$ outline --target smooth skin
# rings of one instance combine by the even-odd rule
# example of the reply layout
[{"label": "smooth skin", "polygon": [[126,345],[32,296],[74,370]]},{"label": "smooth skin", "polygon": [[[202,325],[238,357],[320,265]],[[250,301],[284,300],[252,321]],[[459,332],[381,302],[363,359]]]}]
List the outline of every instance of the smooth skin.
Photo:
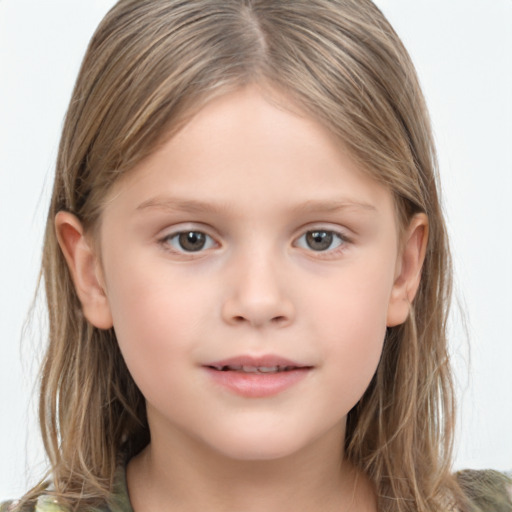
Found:
[{"label": "smooth skin", "polygon": [[[103,210],[98,240],[92,241],[72,213],[60,212],[56,218],[56,230],[86,316],[93,325],[104,329],[113,326],[130,372],[146,399],[152,443],[128,464],[128,487],[135,512],[169,510],[176,511],[376,511],[375,493],[369,481],[342,459],[346,416],[364,393],[376,369],[381,354],[386,327],[404,323],[419,283],[429,228],[425,214],[415,215],[406,230],[399,230],[391,192],[359,169],[343,146],[324,126],[301,114],[279,93],[253,86],[213,99],[179,132],[113,186]],[[244,355],[256,357],[271,354],[311,366],[305,378],[279,394],[258,399],[241,396],[213,382],[204,366],[213,361]]]}]

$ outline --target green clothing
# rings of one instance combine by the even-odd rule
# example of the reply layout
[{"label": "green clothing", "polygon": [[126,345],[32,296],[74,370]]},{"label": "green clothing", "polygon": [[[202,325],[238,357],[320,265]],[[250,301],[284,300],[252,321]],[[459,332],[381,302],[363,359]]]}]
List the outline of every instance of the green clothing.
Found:
[{"label": "green clothing", "polygon": [[[512,512],[512,478],[496,471],[489,470],[485,471],[477,471],[467,470],[456,473],[459,483],[471,502],[473,507],[469,512]],[[128,495],[125,470],[124,466],[120,466],[117,472],[114,490],[108,506],[87,512],[133,512]],[[41,495],[37,501],[34,508],[24,509],[23,512],[70,512],[67,508],[59,505],[54,497],[49,495]],[[10,512],[15,507],[15,502],[0,504],[0,512]]]},{"label": "green clothing", "polygon": [[[116,472],[114,487],[112,495],[108,505],[97,509],[88,510],[87,512],[133,512],[129,498],[126,480],[126,473],[124,465],[120,465]],[[42,494],[38,499],[34,507],[24,508],[18,512],[70,512],[68,508],[59,504],[54,496]],[[0,512],[10,512],[15,509],[16,502],[9,502],[5,503],[0,503]]]},{"label": "green clothing", "polygon": [[457,477],[459,484],[477,512],[512,512],[512,474],[508,476],[493,470],[481,471],[464,470],[457,473]]}]

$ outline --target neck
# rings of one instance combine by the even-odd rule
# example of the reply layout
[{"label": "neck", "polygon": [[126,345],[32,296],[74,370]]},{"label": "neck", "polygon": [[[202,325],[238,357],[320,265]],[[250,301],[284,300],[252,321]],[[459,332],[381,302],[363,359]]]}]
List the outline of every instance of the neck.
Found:
[{"label": "neck", "polygon": [[343,458],[343,437],[338,430],[297,453],[277,459],[267,460],[234,460],[198,444],[195,440],[173,437],[171,441],[162,439],[152,434],[152,443],[129,463],[127,475],[130,497],[135,512],[170,510],[174,512],[187,512],[201,510],[212,512],[226,512],[236,510],[247,512],[294,510],[294,512],[367,511],[376,510],[373,490],[367,478]]}]

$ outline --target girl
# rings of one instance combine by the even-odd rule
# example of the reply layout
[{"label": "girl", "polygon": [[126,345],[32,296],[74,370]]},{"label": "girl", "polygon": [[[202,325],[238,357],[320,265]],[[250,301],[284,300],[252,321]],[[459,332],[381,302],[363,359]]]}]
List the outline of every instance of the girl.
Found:
[{"label": "girl", "polygon": [[35,488],[13,509],[142,510],[392,510],[405,511],[472,510],[485,499],[494,500],[494,510],[510,510],[503,476],[485,473],[489,490],[484,498],[467,473],[457,479],[449,474],[453,419],[453,396],[446,348],[445,325],[450,293],[449,251],[436,187],[435,160],[427,113],[412,65],[398,38],[376,7],[370,1],[187,1],[122,0],[111,10],[96,32],[83,63],[64,126],[46,234],[43,268],[50,315],[50,341],[42,375],[40,414],[45,445],[51,464],[52,486]]}]

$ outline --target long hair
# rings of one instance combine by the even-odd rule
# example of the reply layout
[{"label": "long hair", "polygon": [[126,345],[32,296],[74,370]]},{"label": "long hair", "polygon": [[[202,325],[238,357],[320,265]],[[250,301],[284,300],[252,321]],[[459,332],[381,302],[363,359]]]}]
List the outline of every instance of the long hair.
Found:
[{"label": "long hair", "polygon": [[213,97],[248,84],[262,83],[285,93],[299,109],[329,128],[350,151],[362,169],[392,192],[402,228],[417,211],[426,213],[429,223],[429,239],[420,287],[405,324],[388,329],[378,370],[361,400],[348,415],[345,455],[372,480],[377,491],[380,511],[436,512],[454,506],[461,496],[450,471],[454,415],[454,401],[446,338],[446,324],[451,292],[451,267],[446,231],[440,204],[435,152],[427,110],[411,59],[391,26],[371,0],[120,0],[104,18],[90,42],[73,93],[63,129],[44,244],[43,273],[49,312],[49,344],[42,370],[40,423],[57,497],[73,506],[94,505],[108,500],[120,452],[135,453],[150,441],[144,399],[133,381],[121,356],[113,330],[101,331],[86,321],[55,235],[54,218],[61,209],[74,213],[90,231],[100,222],[104,200],[113,183],[149,155]]}]

